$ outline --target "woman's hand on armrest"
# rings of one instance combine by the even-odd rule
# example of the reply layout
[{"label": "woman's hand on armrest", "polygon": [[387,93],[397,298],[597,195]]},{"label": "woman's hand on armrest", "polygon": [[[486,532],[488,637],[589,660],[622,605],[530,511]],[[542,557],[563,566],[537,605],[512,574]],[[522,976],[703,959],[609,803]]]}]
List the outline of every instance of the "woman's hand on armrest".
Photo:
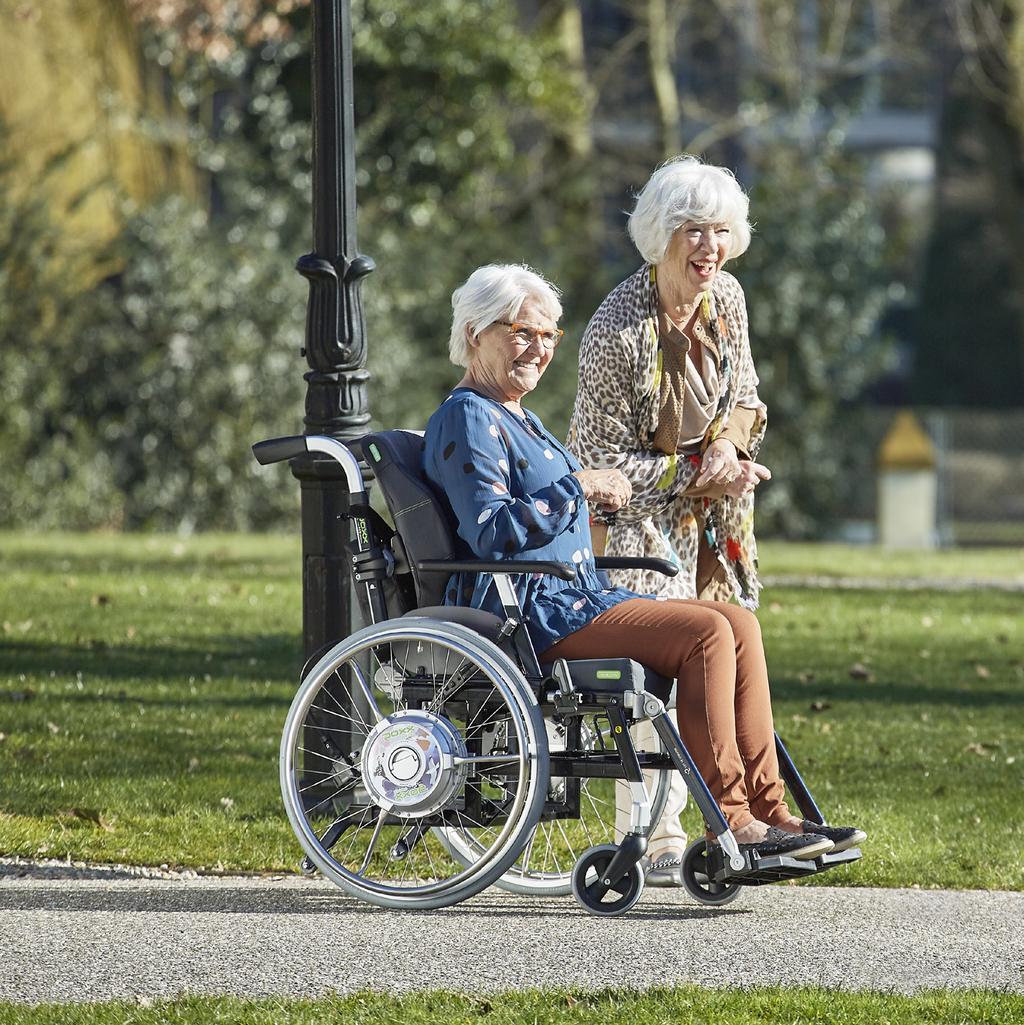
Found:
[{"label": "woman's hand on armrest", "polygon": [[629,480],[619,469],[585,469],[577,471],[573,474],[579,482],[587,501],[600,506],[604,511],[613,512],[628,504],[632,495],[632,486]]}]

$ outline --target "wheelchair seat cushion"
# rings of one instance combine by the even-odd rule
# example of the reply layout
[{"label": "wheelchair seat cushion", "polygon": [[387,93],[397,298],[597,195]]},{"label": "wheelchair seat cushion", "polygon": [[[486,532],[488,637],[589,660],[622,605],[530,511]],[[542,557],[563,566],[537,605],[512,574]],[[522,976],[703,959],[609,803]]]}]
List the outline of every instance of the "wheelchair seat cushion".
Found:
[{"label": "wheelchair seat cushion", "polygon": [[493,643],[499,643],[499,636],[504,620],[488,612],[468,607],[450,606],[427,606],[410,611],[402,618],[413,617],[422,617],[460,624],[470,628]]}]

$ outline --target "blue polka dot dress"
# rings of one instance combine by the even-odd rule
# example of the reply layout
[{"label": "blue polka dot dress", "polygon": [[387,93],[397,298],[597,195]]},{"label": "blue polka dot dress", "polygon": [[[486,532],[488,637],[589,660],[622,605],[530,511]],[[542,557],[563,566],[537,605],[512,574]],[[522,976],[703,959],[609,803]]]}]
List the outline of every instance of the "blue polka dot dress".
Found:
[{"label": "blue polka dot dress", "polygon": [[[581,486],[573,474],[581,465],[544,427],[538,418],[527,411],[523,419],[500,404],[468,388],[457,388],[429,419],[425,435],[424,472],[450,508],[458,528],[458,556],[465,558],[560,561],[576,566],[577,576],[573,583],[543,574],[524,574],[511,577],[526,617],[529,634],[538,653],[586,625],[599,614],[637,594],[611,586],[597,570],[593,555],[588,512]],[[455,573],[445,589],[445,603],[483,609],[505,618],[491,577]]]}]

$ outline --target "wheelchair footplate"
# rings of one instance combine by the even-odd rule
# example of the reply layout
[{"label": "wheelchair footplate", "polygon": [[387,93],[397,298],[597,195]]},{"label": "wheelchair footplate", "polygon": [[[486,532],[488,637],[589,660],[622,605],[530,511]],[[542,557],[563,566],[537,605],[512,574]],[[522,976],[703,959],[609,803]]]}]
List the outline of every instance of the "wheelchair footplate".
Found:
[{"label": "wheelchair footplate", "polygon": [[711,845],[708,854],[707,868],[709,876],[718,885],[762,885],[786,880],[803,878],[828,869],[860,860],[862,853],[858,847],[835,853],[824,853],[813,859],[799,859],[783,856],[759,857],[756,853],[749,851],[741,852],[745,862],[745,868],[738,870],[731,869],[721,848],[717,845]]}]

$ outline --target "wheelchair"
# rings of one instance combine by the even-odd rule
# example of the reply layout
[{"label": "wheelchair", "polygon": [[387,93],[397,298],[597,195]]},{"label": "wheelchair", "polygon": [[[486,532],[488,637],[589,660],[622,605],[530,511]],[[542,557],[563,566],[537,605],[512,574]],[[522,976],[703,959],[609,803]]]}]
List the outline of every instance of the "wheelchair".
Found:
[{"label": "wheelchair", "polygon": [[[252,449],[263,466],[313,452],[329,455],[342,466],[349,491],[350,549],[356,593],[367,625],[309,660],[285,722],[280,751],[280,785],[290,823],[305,853],[303,868],[318,871],[354,897],[386,908],[435,909],[458,903],[490,886],[548,896],[571,894],[591,914],[616,917],[634,907],[644,889],[643,855],[666,802],[671,772],[678,770],[716,843],[694,840],[684,854],[681,881],[701,905],[725,906],[745,887],[807,876],[861,858],[857,848],[807,861],[742,851],[665,709],[673,682],[628,659],[577,660],[541,665],[530,641],[512,577],[539,572],[573,580],[575,567],[557,562],[468,560],[456,557],[455,531],[445,507],[422,472],[422,435],[394,429],[344,444],[324,435],[263,440]],[[505,618],[479,610],[441,604],[450,575],[464,570],[492,576]],[[777,733],[780,771],[805,819],[826,822]],[[662,559],[597,558],[598,569],[649,568],[673,576],[678,568]],[[371,508],[357,453],[372,470],[395,526]],[[616,830],[616,787],[629,788],[629,830]],[[634,727],[645,720],[655,728],[653,750],[636,750]]]}]

